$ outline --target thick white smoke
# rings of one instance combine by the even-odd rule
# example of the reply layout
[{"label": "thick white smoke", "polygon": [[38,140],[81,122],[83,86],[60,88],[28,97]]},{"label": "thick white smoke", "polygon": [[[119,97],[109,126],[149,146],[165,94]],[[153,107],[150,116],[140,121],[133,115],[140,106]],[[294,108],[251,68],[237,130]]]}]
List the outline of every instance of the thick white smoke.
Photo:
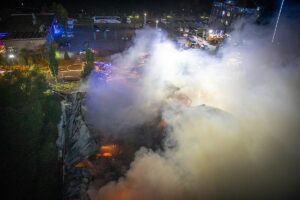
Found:
[{"label": "thick white smoke", "polygon": [[[282,51],[284,44],[270,45],[270,31],[266,28],[249,25],[233,33],[232,38],[220,51],[218,55],[211,55],[200,50],[180,50],[160,31],[149,29],[138,32],[134,46],[127,51],[113,58],[115,68],[111,82],[104,88],[89,88],[89,95],[96,100],[90,100],[95,109],[91,116],[102,126],[113,132],[147,121],[160,109],[155,105],[163,105],[162,115],[170,127],[165,144],[167,148],[170,140],[175,141],[177,145],[162,152],[156,152],[143,148],[136,153],[136,157],[125,177],[110,183],[95,192],[91,190],[92,198],[101,200],[182,199],[290,199],[296,194],[300,181],[298,172],[300,165],[299,142],[300,121],[299,114],[299,57],[295,56],[291,59],[292,52]],[[148,55],[143,66],[138,68],[140,56]],[[100,118],[101,112],[106,114]],[[238,41],[240,45],[233,45]]]}]

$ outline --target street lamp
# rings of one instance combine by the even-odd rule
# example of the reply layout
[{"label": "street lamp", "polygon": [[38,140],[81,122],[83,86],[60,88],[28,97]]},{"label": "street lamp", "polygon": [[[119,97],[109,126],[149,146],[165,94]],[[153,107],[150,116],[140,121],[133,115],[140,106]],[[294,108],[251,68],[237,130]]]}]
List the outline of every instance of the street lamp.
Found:
[{"label": "street lamp", "polygon": [[9,53],[8,58],[12,59],[16,57],[15,56],[14,54],[10,54]]},{"label": "street lamp", "polygon": [[158,28],[158,26],[159,20],[157,18],[155,22],[156,22],[156,28]]},{"label": "street lamp", "polygon": [[144,14],[144,27],[146,25],[147,15],[146,11]]},{"label": "street lamp", "polygon": [[16,57],[14,53],[9,53],[8,55],[8,59],[11,60],[13,65],[14,65],[14,61],[15,57]]}]

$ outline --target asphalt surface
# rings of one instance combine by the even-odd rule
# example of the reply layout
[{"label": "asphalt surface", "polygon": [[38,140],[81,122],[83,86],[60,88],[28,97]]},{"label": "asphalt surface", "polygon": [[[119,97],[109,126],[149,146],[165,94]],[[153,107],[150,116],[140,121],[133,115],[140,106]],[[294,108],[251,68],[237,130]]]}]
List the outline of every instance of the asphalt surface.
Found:
[{"label": "asphalt surface", "polygon": [[[135,29],[128,27],[120,25],[121,26],[115,25],[106,25],[101,26],[101,28],[97,33],[92,24],[90,25],[82,25],[74,27],[74,37],[68,39],[70,43],[70,47],[66,47],[60,50],[68,50],[68,51],[76,54],[83,50],[85,43],[88,43],[90,48],[94,49],[96,51],[108,51],[117,52],[122,51],[130,46],[131,44],[130,38],[134,38],[133,37],[135,33]],[[124,38],[128,38],[128,40],[124,40]]]},{"label": "asphalt surface", "polygon": [[97,26],[101,29],[97,31],[96,30],[93,24],[88,24],[84,25],[74,26],[74,37],[66,39],[69,41],[70,45],[69,47],[64,47],[59,49],[62,56],[65,51],[68,51],[70,56],[75,57],[76,61],[71,65],[65,66],[61,66],[59,72],[58,78],[68,81],[76,81],[80,80],[81,73],[83,64],[83,56],[79,54],[84,48],[84,44],[88,43],[89,47],[93,49],[96,55],[106,55],[110,53],[120,52],[129,47],[132,43],[131,39],[134,37],[136,29],[130,27],[123,24],[102,24]]}]

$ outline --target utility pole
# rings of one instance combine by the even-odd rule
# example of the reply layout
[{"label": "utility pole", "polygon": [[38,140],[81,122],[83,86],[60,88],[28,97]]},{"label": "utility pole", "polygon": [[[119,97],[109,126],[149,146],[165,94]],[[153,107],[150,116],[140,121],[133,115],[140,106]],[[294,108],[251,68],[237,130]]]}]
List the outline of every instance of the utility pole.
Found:
[{"label": "utility pole", "polygon": [[280,8],[276,22],[276,24],[274,30],[273,36],[272,39],[272,43],[274,43],[275,36],[277,31],[277,28],[280,17],[282,10],[284,2],[284,0],[282,0]]},{"label": "utility pole", "polygon": [[144,28],[146,26],[147,14],[145,11],[144,16]]}]

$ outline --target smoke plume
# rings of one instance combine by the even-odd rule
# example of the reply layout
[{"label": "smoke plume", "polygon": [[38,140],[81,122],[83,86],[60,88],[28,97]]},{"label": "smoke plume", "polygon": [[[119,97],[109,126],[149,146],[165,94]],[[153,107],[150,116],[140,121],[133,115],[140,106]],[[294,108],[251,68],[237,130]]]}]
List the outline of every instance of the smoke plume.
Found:
[{"label": "smoke plume", "polygon": [[[294,37],[295,31],[287,31],[283,24],[279,28],[286,39],[281,43],[271,44],[271,28],[250,24],[243,27],[237,26],[231,37],[215,56],[201,50],[180,50],[167,38],[165,33],[156,29],[145,29],[138,32],[133,46],[122,54],[115,55],[112,60],[114,68],[112,78],[105,86],[89,87],[89,105],[93,107],[90,117],[94,124],[112,133],[122,134],[122,131],[151,119],[157,112],[161,113],[168,126],[168,135],[165,141],[165,152],[156,152],[142,147],[136,154],[135,159],[126,175],[115,182],[110,182],[96,192],[90,191],[93,199],[104,200],[144,200],[163,199],[167,200],[200,199],[290,199],[296,196],[300,181],[299,171],[300,167],[299,140],[300,123],[299,108],[300,61],[297,42],[289,39]],[[140,57],[146,57],[142,62]],[[172,140],[176,144],[171,146]]]}]

